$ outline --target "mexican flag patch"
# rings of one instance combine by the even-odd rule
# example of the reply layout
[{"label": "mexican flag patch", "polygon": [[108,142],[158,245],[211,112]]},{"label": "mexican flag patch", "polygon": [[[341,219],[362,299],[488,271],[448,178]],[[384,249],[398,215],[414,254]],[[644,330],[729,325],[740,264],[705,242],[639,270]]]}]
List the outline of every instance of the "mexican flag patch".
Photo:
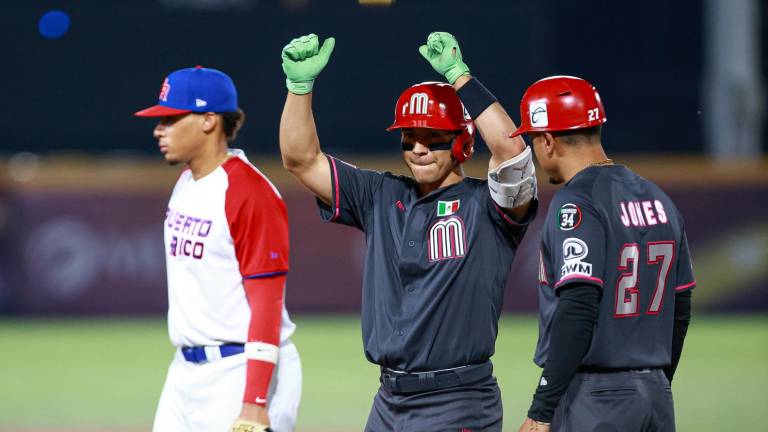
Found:
[{"label": "mexican flag patch", "polygon": [[460,204],[460,200],[453,201],[438,201],[437,210],[437,217],[443,216],[447,216],[455,213],[459,208]]}]

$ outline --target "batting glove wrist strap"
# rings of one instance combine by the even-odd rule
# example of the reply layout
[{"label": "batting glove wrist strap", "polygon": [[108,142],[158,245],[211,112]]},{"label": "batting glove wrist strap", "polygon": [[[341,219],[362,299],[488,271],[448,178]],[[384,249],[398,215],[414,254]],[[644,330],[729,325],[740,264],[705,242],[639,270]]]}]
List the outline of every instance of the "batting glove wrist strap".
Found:
[{"label": "batting glove wrist strap", "polygon": [[335,45],[335,39],[331,37],[326,39],[320,47],[318,36],[314,34],[310,34],[294,39],[284,47],[281,54],[283,70],[286,76],[286,86],[291,93],[298,94],[306,94],[312,91],[314,81],[327,64]]},{"label": "batting glove wrist strap", "polygon": [[463,61],[461,51],[457,41],[454,36],[446,32],[432,32],[427,39],[427,44],[419,47],[419,52],[431,65],[436,71],[445,77],[450,84],[454,84],[459,77],[463,75],[469,74],[469,68]]},{"label": "batting glove wrist strap", "polygon": [[497,101],[497,99],[481,82],[474,77],[472,77],[469,81],[460,88],[457,92],[468,113],[472,119],[476,119],[481,114],[491,105]]},{"label": "batting glove wrist strap", "polygon": [[295,82],[287,78],[286,81],[286,86],[290,93],[301,95],[310,93],[313,89],[314,80],[303,82]]}]

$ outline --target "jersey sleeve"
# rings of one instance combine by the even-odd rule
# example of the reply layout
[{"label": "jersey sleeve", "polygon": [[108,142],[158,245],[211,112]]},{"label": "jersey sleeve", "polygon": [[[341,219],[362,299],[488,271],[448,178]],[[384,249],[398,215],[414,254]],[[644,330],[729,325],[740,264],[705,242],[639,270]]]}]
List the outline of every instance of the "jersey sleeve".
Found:
[{"label": "jersey sleeve", "polygon": [[693,272],[692,263],[689,251],[688,243],[686,234],[683,232],[681,241],[679,246],[677,268],[675,292],[681,292],[693,289],[696,285],[695,277]]},{"label": "jersey sleeve", "polygon": [[527,213],[522,221],[516,221],[503,209],[493,200],[487,187],[477,189],[481,196],[481,200],[487,208],[491,219],[504,236],[514,244],[517,245],[521,242],[526,231],[529,225],[536,217],[538,210],[538,199],[534,198],[531,202]]},{"label": "jersey sleeve", "polygon": [[326,222],[333,222],[356,227],[364,231],[367,213],[372,208],[373,198],[384,178],[384,174],[373,171],[360,169],[333,157],[327,156],[331,171],[332,205],[330,206],[318,199],[317,202],[322,219]]},{"label": "jersey sleeve", "polygon": [[226,194],[225,209],[236,255],[243,278],[252,278],[267,277],[287,273],[289,258],[289,236],[286,206],[270,182],[255,172],[246,174],[244,178],[231,177]]},{"label": "jersey sleeve", "polygon": [[549,254],[549,262],[544,264],[552,270],[553,277],[552,286],[557,290],[570,283],[586,283],[602,288],[604,284],[606,239],[605,229],[602,221],[597,212],[589,204],[575,200],[558,205],[552,205],[549,212],[553,212],[547,220],[547,226],[543,228],[548,232],[544,237]]}]

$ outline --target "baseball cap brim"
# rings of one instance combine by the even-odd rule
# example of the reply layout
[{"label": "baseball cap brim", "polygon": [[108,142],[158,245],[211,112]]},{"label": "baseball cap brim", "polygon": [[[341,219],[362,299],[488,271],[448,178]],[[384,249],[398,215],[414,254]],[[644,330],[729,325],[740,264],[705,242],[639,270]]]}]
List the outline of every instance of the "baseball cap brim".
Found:
[{"label": "baseball cap brim", "polygon": [[186,114],[192,112],[191,110],[186,110],[173,108],[160,105],[156,105],[137,112],[133,114],[138,117],[158,117],[173,116],[177,115]]}]

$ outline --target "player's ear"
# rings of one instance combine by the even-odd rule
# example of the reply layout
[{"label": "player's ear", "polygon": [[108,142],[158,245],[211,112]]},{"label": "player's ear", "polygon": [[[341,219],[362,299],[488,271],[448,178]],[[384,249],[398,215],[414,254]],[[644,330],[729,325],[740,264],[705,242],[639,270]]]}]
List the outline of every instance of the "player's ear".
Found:
[{"label": "player's ear", "polygon": [[554,135],[549,132],[543,132],[542,136],[543,140],[543,147],[545,154],[551,157],[555,152],[557,144],[559,144],[556,139]]},{"label": "player's ear", "polygon": [[208,112],[203,114],[203,119],[202,124],[203,132],[209,134],[216,130],[216,127],[220,121],[220,116],[217,114],[212,112]]}]

